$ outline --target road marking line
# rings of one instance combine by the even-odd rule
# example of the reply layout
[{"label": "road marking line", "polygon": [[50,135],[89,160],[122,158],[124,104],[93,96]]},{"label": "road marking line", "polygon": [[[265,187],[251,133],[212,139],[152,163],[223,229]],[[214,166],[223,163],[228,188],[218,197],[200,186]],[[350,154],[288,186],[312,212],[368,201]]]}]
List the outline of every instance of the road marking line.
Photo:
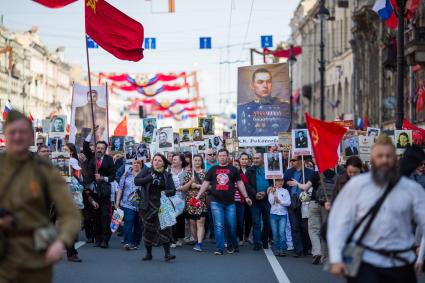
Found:
[{"label": "road marking line", "polygon": [[273,253],[273,252],[270,248],[268,249],[264,249],[264,251],[268,260],[270,264],[279,283],[290,283],[290,281],[283,269],[282,267]]},{"label": "road marking line", "polygon": [[77,241],[79,242],[75,243],[75,249],[78,249],[86,244],[86,242],[84,241]]}]

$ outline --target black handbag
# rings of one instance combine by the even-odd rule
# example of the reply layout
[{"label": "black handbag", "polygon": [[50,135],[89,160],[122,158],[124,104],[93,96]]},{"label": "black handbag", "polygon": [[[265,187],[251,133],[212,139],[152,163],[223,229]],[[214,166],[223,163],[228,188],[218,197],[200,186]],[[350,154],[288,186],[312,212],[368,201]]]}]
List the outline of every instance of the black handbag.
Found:
[{"label": "black handbag", "polygon": [[96,192],[99,198],[110,198],[111,196],[111,184],[110,184],[106,182],[101,182],[100,184],[96,184]]},{"label": "black handbag", "polygon": [[298,195],[294,194],[291,194],[291,202],[290,209],[294,210],[300,208],[302,204],[301,200],[300,200]]}]

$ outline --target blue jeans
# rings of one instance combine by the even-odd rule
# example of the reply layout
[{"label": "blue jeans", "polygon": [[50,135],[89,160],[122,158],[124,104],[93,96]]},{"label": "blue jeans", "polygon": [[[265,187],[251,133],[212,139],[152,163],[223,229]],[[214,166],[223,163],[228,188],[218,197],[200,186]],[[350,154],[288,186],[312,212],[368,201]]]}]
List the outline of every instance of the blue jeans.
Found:
[{"label": "blue jeans", "polygon": [[121,207],[121,208],[124,212],[124,244],[129,244],[137,246],[139,246],[141,241],[142,236],[142,232],[138,214],[138,212],[129,208]]},{"label": "blue jeans", "polygon": [[286,240],[286,234],[285,230],[286,230],[287,215],[282,215],[270,214],[270,224],[273,236],[274,246],[274,250],[277,251],[283,251],[287,249]]},{"label": "blue jeans", "polygon": [[211,209],[213,217],[214,224],[214,228],[216,243],[216,250],[220,251],[224,251],[224,246],[225,236],[224,232],[226,226],[228,233],[227,233],[229,241],[228,244],[230,248],[230,246],[237,247],[238,245],[236,237],[236,208],[235,204],[226,205],[216,202],[211,202]]},{"label": "blue jeans", "polygon": [[253,238],[255,246],[267,245],[270,232],[270,210],[271,206],[267,199],[260,201],[254,201],[254,202],[251,208],[252,215],[253,231]]},{"label": "blue jeans", "polygon": [[245,204],[243,203],[237,202],[235,203],[236,207],[236,224],[237,230],[236,228],[238,240],[241,241],[243,240],[244,230],[243,228],[244,224],[245,208]]}]

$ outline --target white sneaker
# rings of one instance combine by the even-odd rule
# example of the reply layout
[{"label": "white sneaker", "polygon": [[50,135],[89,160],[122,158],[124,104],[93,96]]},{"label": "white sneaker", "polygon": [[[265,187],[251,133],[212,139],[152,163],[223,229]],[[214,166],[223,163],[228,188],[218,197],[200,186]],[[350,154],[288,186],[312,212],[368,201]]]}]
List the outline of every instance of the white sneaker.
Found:
[{"label": "white sneaker", "polygon": [[294,247],[288,247],[287,250],[289,251],[293,251],[294,249]]},{"label": "white sneaker", "polygon": [[170,248],[176,248],[178,246],[174,243],[173,242],[170,246]]},{"label": "white sneaker", "polygon": [[176,243],[176,246],[179,247],[183,246],[183,242],[180,240],[179,239]]}]

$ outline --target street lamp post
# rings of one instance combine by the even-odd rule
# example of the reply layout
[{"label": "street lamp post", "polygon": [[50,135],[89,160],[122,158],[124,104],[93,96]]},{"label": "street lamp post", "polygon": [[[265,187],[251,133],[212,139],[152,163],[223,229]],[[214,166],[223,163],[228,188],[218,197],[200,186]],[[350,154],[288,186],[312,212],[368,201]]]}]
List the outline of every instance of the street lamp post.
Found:
[{"label": "street lamp post", "polygon": [[290,55],[288,59],[288,60],[290,67],[290,101],[291,125],[291,129],[293,129],[293,106],[294,108],[293,101],[293,66],[296,62],[297,60],[294,54],[293,49],[293,45],[290,45]]},{"label": "street lamp post", "polygon": [[397,16],[398,20],[397,41],[397,101],[396,124],[396,129],[401,129],[402,127],[404,115],[404,77],[405,69],[404,46],[404,17],[406,2],[406,0],[397,0],[398,10]]},{"label": "street lamp post", "polygon": [[319,44],[320,50],[319,70],[320,74],[320,118],[321,120],[325,120],[324,102],[324,90],[325,92],[324,81],[325,64],[324,55],[324,46],[325,48],[324,39],[324,21],[328,20],[330,16],[329,10],[325,7],[325,0],[321,0],[319,10],[315,17],[316,19],[320,21],[320,46]]}]

